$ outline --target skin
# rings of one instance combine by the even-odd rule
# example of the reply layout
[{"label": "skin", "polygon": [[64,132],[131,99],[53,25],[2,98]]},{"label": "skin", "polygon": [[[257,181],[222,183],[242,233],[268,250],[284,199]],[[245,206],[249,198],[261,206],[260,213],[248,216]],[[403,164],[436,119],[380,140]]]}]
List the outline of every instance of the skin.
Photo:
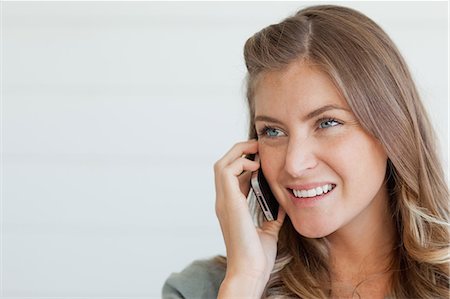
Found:
[{"label": "skin", "polygon": [[[285,71],[267,73],[258,86],[255,96],[255,117],[269,116],[278,122],[258,121],[254,124],[259,133],[266,125],[272,128],[270,132],[259,135],[259,152],[264,172],[274,194],[291,219],[296,230],[305,237],[316,238],[337,234],[354,235],[378,223],[377,217],[383,212],[384,205],[388,200],[387,191],[384,183],[387,161],[387,156],[381,144],[361,128],[349,107],[332,83],[326,76],[317,70],[301,63],[294,63]],[[327,182],[335,184],[336,188],[323,200],[319,200],[311,206],[296,206],[289,197],[288,185],[300,185],[316,182]],[[326,105],[334,105],[347,110],[333,109],[307,120],[303,119],[308,113]],[[326,122],[330,118],[337,120]]]},{"label": "skin", "polygon": [[265,222],[261,228],[255,228],[246,200],[249,189],[250,174],[259,168],[259,163],[242,157],[243,154],[257,153],[258,143],[254,140],[242,142],[235,145],[214,165],[216,196],[216,212],[221,228],[227,252],[227,267],[226,274],[218,293],[218,298],[260,298],[267,282],[275,261],[278,235],[285,216],[284,210],[280,208],[277,221]]},{"label": "skin", "polygon": [[[261,77],[255,92],[255,127],[258,132],[258,142],[251,141],[238,144],[215,165],[217,198],[216,209],[227,249],[228,261],[227,273],[219,293],[219,297],[237,296],[242,294],[260,296],[275,261],[277,236],[286,212],[298,233],[309,238],[327,237],[330,245],[333,298],[351,298],[354,287],[362,281],[368,281],[358,286],[358,292],[362,297],[381,298],[388,293],[390,276],[384,272],[389,263],[394,236],[393,221],[389,215],[387,189],[384,183],[387,161],[387,156],[381,144],[372,136],[362,129],[346,102],[326,75],[301,61],[297,61],[280,71],[268,72]],[[274,222],[266,222],[261,230],[254,229],[245,200],[248,189],[248,174],[240,175],[244,171],[253,171],[261,166],[280,207],[280,218]],[[290,195],[292,186],[316,185],[330,182],[335,188],[324,197],[311,200],[296,200]],[[240,157],[244,154],[259,152],[261,164]],[[335,107],[307,118],[310,113],[325,106]]]}]

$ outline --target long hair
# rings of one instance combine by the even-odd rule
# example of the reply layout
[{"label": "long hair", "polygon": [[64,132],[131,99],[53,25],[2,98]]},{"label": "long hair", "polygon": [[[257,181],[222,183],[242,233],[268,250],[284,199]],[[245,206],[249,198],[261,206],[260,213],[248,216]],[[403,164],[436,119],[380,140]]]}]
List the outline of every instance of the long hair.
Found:
[{"label": "long hair", "polygon": [[[391,266],[393,274],[390,296],[397,298],[449,298],[449,194],[438,154],[435,135],[406,63],[390,38],[379,26],[366,16],[352,9],[331,5],[319,5],[303,9],[279,23],[271,25],[254,34],[245,44],[244,54],[247,71],[247,97],[250,115],[249,138],[256,138],[254,120],[254,93],[259,79],[265,72],[282,69],[292,62],[301,59],[321,69],[330,78],[347,102],[363,129],[380,141],[388,156],[386,179],[390,197],[391,214],[395,221],[397,237],[394,262]],[[273,271],[265,290],[264,297],[328,298],[331,293],[331,287],[326,238],[314,239],[305,238],[298,234],[287,216],[280,232],[277,257]]]}]

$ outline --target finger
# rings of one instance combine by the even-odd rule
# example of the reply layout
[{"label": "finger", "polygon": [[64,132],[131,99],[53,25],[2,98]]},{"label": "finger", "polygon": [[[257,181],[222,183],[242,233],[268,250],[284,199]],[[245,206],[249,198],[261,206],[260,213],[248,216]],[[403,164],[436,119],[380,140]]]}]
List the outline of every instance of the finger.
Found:
[{"label": "finger", "polygon": [[[245,158],[239,158],[225,168],[223,173],[224,185],[225,189],[231,190],[233,192],[238,192],[242,193],[246,197],[247,195],[245,191],[249,187],[246,187],[246,183],[240,180],[239,176],[242,172],[247,171],[251,174],[251,173],[259,168],[259,162],[252,161]],[[244,190],[241,189],[241,186],[244,187]]]},{"label": "finger", "polygon": [[[238,159],[219,172],[216,173],[215,180],[216,190],[217,194],[222,196],[217,196],[216,201],[216,205],[217,209],[222,210],[226,206],[231,206],[235,207],[240,206],[239,202],[243,202],[246,206],[246,200],[248,192],[246,194],[245,190],[241,190],[241,186],[240,177],[238,177],[238,174],[245,170],[249,173],[259,168],[259,163],[254,161],[249,160],[245,158],[238,158]],[[244,182],[241,183],[245,186]]]},{"label": "finger", "polygon": [[261,164],[257,161],[253,161],[243,157],[241,157],[236,159],[231,163],[227,166],[225,167],[224,172],[235,177],[240,177],[242,175],[246,172],[250,172],[257,170]]},{"label": "finger", "polygon": [[237,143],[219,160],[221,164],[226,165],[227,165],[246,154],[253,154],[257,152],[258,144],[258,142],[254,139],[251,140]]},{"label": "finger", "polygon": [[250,182],[253,171],[246,171],[240,175],[239,178],[239,184],[241,192],[245,195],[249,195],[248,194],[250,190]]},{"label": "finger", "polygon": [[[241,157],[236,160],[220,172],[216,174],[216,192],[220,192],[223,196],[217,196],[216,202],[221,208],[222,205],[233,206],[240,206],[239,201],[247,205],[246,199],[247,199],[249,189],[250,177],[251,173],[260,167],[258,162],[246,159]],[[242,171],[246,171],[244,175],[238,176]]]},{"label": "finger", "polygon": [[[223,189],[219,186],[221,186],[223,182],[226,182],[234,184],[234,182],[238,188],[241,181],[238,180],[244,172],[250,173],[246,175],[251,175],[251,172],[256,171],[259,167],[259,162],[250,160],[242,157],[240,157],[222,169],[220,169],[216,163],[215,168],[215,173],[216,171],[215,178],[216,188],[220,187],[218,191]],[[247,177],[244,175],[242,181]]]}]

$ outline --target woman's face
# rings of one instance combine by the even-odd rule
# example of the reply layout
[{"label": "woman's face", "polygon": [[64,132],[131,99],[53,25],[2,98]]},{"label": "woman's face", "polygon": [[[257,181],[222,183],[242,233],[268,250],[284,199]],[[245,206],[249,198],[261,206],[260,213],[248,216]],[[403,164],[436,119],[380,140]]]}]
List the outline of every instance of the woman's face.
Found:
[{"label": "woman's face", "polygon": [[387,160],[387,156],[380,143],[361,128],[346,102],[340,95],[328,77],[316,69],[296,61],[281,71],[270,72],[261,77],[255,91],[255,125],[258,133],[259,153],[263,171],[275,196],[290,218],[296,230],[303,236],[314,238],[323,237],[342,230],[349,230],[356,233],[380,220],[380,213],[385,213],[388,195],[384,182]]}]

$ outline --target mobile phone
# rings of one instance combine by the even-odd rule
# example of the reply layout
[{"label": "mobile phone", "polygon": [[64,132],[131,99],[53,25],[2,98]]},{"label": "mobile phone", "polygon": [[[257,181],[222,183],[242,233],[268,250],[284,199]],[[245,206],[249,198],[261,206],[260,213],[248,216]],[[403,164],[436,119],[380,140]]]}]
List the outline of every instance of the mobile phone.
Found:
[{"label": "mobile phone", "polygon": [[[263,173],[261,167],[252,173],[251,182],[251,186],[254,193],[260,206],[267,221],[273,221],[277,219],[279,204],[275,198]],[[255,157],[255,161],[259,161],[259,157],[257,154]]]}]

